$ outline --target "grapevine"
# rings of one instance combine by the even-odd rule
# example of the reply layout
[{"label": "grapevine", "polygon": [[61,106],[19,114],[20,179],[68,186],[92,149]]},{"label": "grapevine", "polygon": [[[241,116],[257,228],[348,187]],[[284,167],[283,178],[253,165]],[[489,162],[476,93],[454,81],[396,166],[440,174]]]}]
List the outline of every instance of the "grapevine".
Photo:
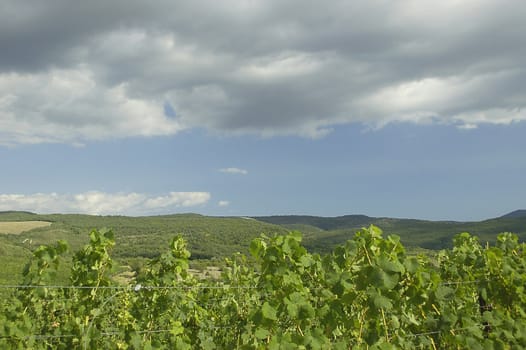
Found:
[{"label": "grapevine", "polygon": [[18,286],[0,286],[12,290],[4,296],[0,317],[0,348],[5,349],[464,349],[507,349],[526,348],[526,246],[510,233],[499,234],[495,246],[481,245],[477,238],[467,233],[456,235],[452,249],[442,251],[435,257],[408,255],[397,236],[384,237],[380,228],[372,226],[359,230],[352,239],[325,255],[311,254],[303,247],[301,233],[257,238],[250,246],[250,256],[237,254],[228,259],[219,279],[198,279],[188,272],[190,253],[182,236],[174,237],[165,253],[152,260],[140,278],[127,285],[116,284],[111,278],[114,237],[110,230],[91,231],[89,244],[72,256],[70,285],[55,285],[58,266],[64,264],[69,245],[63,242],[37,248],[23,272],[25,282]]}]

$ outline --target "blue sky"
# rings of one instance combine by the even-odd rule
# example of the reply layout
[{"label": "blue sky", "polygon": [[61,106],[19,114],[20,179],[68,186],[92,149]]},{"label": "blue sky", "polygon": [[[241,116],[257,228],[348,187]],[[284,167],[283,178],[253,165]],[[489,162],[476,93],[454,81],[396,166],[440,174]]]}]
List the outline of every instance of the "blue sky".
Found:
[{"label": "blue sky", "polygon": [[222,2],[194,1],[92,1],[74,5],[64,0],[46,2],[2,0],[0,18],[0,177],[0,210],[27,210],[41,213],[58,212],[140,215],[191,212],[214,215],[241,215],[304,214],[330,216],[350,214],[449,220],[478,220],[498,216],[525,207],[526,133],[526,52],[525,25],[526,5],[513,1],[452,1],[434,2],[403,0],[387,4],[381,1],[333,1],[326,3],[230,0]]},{"label": "blue sky", "polygon": [[[360,213],[375,216],[409,217],[429,219],[475,220],[493,217],[524,206],[526,160],[524,156],[526,123],[519,123],[511,126],[489,126],[471,130],[461,130],[447,126],[418,126],[405,124],[391,125],[379,130],[369,130],[361,126],[346,126],[338,128],[326,137],[316,140],[294,137],[265,138],[249,136],[220,136],[201,131],[193,131],[172,137],[138,138],[90,143],[82,148],[66,145],[29,145],[0,149],[0,155],[5,166],[0,177],[0,192],[30,195],[37,193],[75,194],[96,191],[112,194],[144,193],[152,197],[163,196],[170,192],[208,192],[210,199],[187,207],[177,205],[143,211],[139,208],[126,208],[122,213],[135,215],[180,212],[195,212],[213,215],[247,215],[302,214],[330,216]],[[221,172],[227,168],[245,169],[246,174]],[[73,206],[63,208],[64,212],[79,210]]]}]

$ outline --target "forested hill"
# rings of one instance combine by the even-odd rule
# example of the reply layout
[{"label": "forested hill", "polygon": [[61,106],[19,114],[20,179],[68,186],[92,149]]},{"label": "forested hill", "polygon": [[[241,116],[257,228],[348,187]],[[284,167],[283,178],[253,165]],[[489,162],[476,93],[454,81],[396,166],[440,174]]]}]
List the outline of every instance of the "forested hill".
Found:
[{"label": "forested hill", "polygon": [[304,235],[304,244],[313,251],[324,252],[350,239],[358,229],[372,224],[381,228],[387,234],[398,234],[406,246],[438,249],[450,246],[454,235],[461,232],[468,232],[478,236],[482,242],[495,240],[497,234],[501,232],[512,232],[518,234],[522,241],[526,241],[526,219],[525,210],[513,212],[498,218],[475,222],[431,221],[410,219],[368,217],[364,215],[349,215],[337,217],[299,216],[277,216],[246,218],[236,217],[213,217],[196,214],[185,214],[139,217],[113,216],[100,216],[69,214],[42,215],[26,212],[9,211],[0,213],[0,222],[19,221],[46,221],[52,224],[15,234],[6,234],[0,231],[0,243],[9,244],[27,248],[29,243],[34,247],[40,244],[48,244],[60,239],[68,241],[73,251],[86,243],[88,238],[87,234],[91,229],[110,228],[115,232],[116,240],[115,254],[120,257],[152,257],[158,255],[174,235],[181,234],[188,242],[193,258],[222,258],[238,251],[246,253],[251,240],[262,235],[282,234],[292,230],[301,231]]},{"label": "forested hill", "polygon": [[511,212],[502,216],[501,218],[519,218],[526,217],[526,210],[517,210],[512,212]]},{"label": "forested hill", "polygon": [[349,215],[334,217],[328,217],[293,215],[289,216],[285,215],[280,215],[276,216],[254,217],[253,218],[261,221],[278,225],[306,225],[316,227],[323,230],[332,230],[353,227],[359,227],[370,224],[375,218],[364,215]]},{"label": "forested hill", "polygon": [[504,232],[512,232],[518,234],[521,241],[526,241],[526,210],[518,210],[497,218],[474,222],[440,221],[435,221],[397,218],[371,217],[363,215],[350,215],[334,217],[301,216],[293,215],[253,217],[260,221],[281,226],[291,230],[298,230],[304,233],[306,242],[312,249],[327,250],[336,244],[340,244],[351,238],[355,231],[364,226],[375,225],[381,228],[385,234],[397,234],[407,246],[419,247],[431,249],[440,249],[450,246],[454,235],[461,232],[468,232],[478,236],[481,241],[494,242],[497,233]]},{"label": "forested hill", "polygon": [[0,212],[0,222],[26,222],[39,221],[50,222],[51,225],[14,234],[7,232],[0,232],[0,241],[27,247],[30,242],[33,247],[43,244],[50,244],[60,239],[68,241],[73,251],[87,243],[89,231],[93,229],[108,228],[114,230],[116,241],[114,252],[118,257],[133,257],[140,256],[148,258],[156,256],[167,247],[171,239],[176,235],[181,234],[186,240],[194,258],[226,257],[236,252],[248,253],[248,247],[252,239],[258,237],[262,234],[282,234],[288,231],[283,227],[245,218],[225,217],[213,217],[196,214],[184,214],[157,216],[134,217],[120,216],[102,216],[71,214],[62,214],[42,215],[24,212]]}]

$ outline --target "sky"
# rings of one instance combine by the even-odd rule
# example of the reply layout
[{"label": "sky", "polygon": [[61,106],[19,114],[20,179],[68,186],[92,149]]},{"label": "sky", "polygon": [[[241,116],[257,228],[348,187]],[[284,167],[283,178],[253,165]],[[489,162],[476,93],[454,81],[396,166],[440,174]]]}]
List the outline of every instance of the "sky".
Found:
[{"label": "sky", "polygon": [[191,212],[209,215],[244,216],[297,214],[331,216],[354,214],[439,220],[483,220],[526,207],[526,111],[526,2],[514,0],[410,0],[324,1],[267,0],[179,1],[97,0],[74,2],[67,0],[0,0],[0,210],[25,210],[40,213],[82,213],[102,215],[150,215]]}]

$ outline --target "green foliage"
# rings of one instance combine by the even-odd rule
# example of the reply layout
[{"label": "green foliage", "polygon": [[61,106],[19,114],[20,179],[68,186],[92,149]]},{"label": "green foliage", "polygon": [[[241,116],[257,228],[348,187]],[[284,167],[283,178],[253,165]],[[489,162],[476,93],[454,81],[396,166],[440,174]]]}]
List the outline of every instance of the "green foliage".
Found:
[{"label": "green foliage", "polygon": [[[0,236],[0,263],[1,267],[0,272],[0,284],[20,283],[22,280],[22,268],[26,263],[31,255],[30,251],[24,248],[1,239]],[[4,291],[0,289],[0,297]]]},{"label": "green foliage", "polygon": [[0,348],[5,349],[310,349],[511,349],[526,347],[526,246],[510,233],[499,234],[494,246],[481,246],[476,237],[463,233],[455,236],[452,249],[442,251],[434,262],[424,255],[408,255],[398,236],[383,237],[381,229],[371,226],[359,230],[351,239],[324,256],[309,253],[302,244],[302,235],[297,232],[254,239],[250,245],[250,257],[238,253],[227,259],[220,280],[198,280],[188,272],[190,254],[183,236],[173,238],[165,251],[147,265],[135,285],[123,286],[113,284],[109,274],[114,263],[110,255],[114,245],[113,231],[91,231],[87,245],[74,254],[68,286],[51,285],[68,251],[64,242],[38,248],[24,272],[24,281],[2,306],[0,314]]}]

